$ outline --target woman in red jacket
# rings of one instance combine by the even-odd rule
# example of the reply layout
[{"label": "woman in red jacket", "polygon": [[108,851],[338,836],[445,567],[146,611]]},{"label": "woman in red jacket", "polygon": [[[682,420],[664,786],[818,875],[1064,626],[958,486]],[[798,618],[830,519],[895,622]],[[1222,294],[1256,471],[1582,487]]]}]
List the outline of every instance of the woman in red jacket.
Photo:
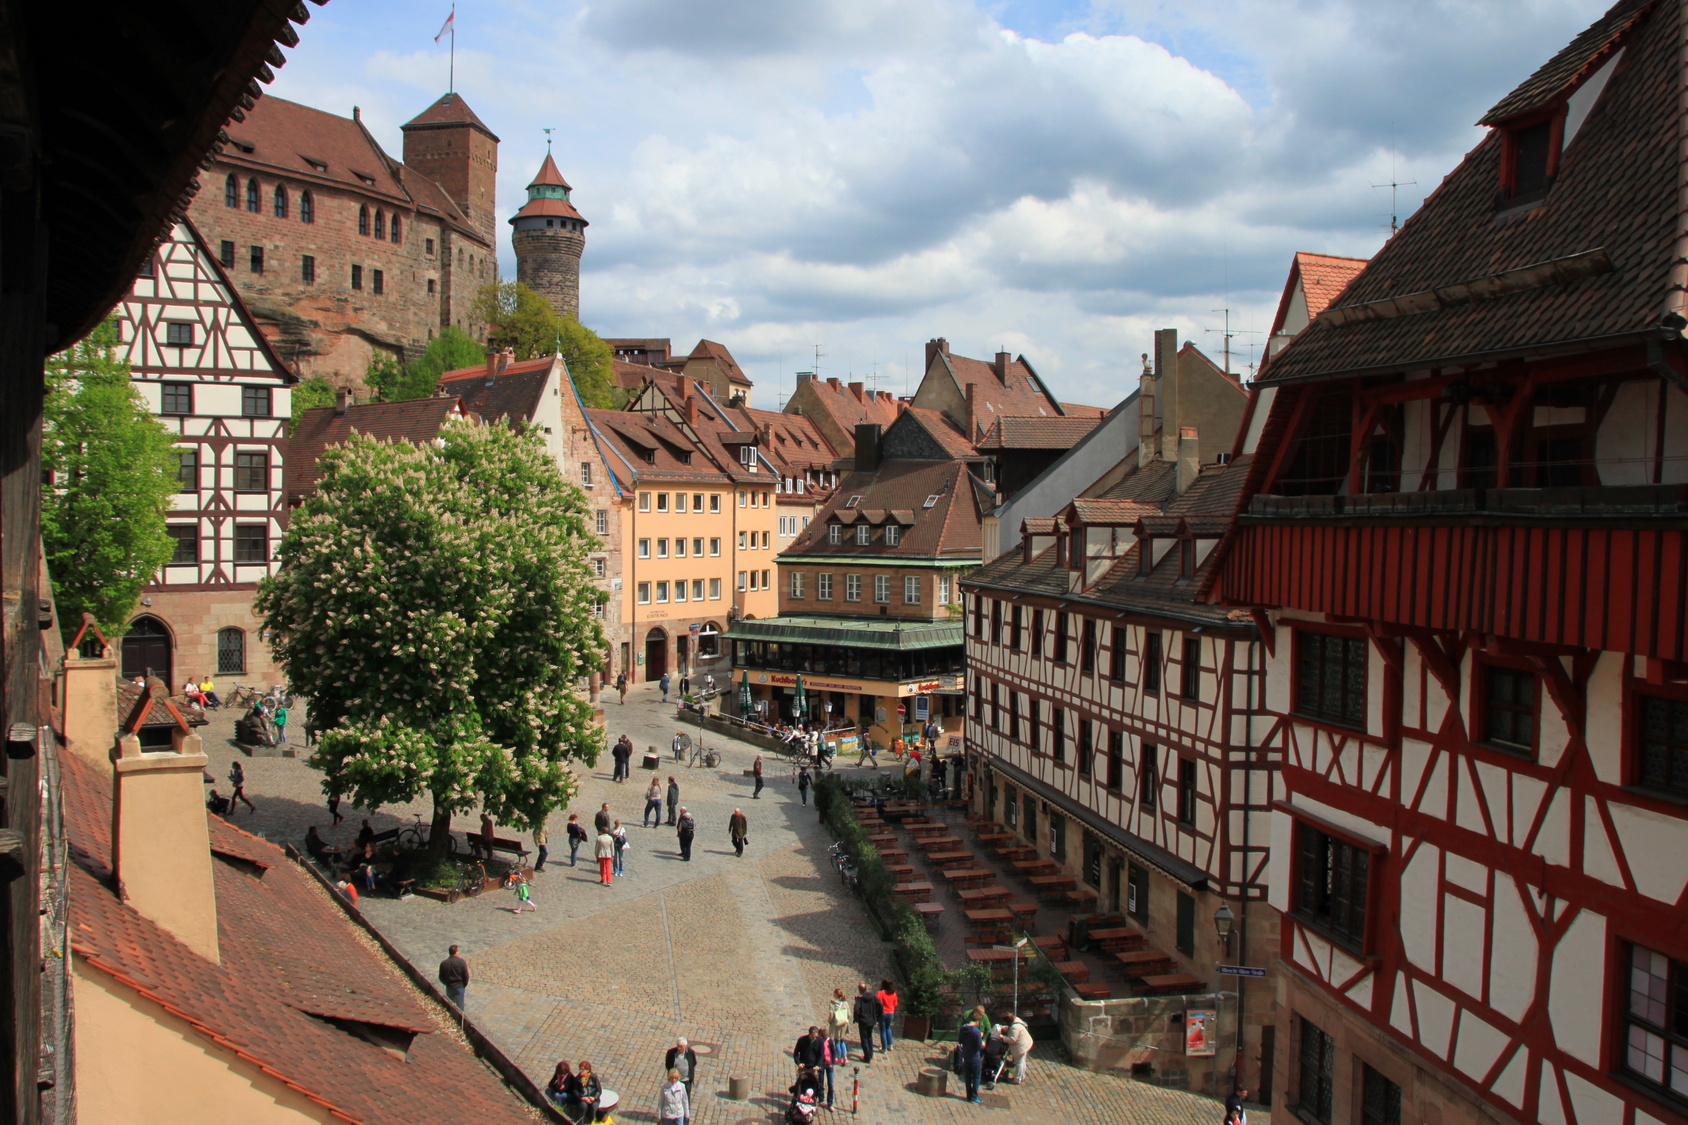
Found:
[{"label": "woman in red jacket", "polygon": [[893,1044],[893,1020],[899,1001],[895,985],[890,979],[883,979],[876,997],[881,1006],[880,1032],[881,1048],[885,1053],[891,1052]]}]

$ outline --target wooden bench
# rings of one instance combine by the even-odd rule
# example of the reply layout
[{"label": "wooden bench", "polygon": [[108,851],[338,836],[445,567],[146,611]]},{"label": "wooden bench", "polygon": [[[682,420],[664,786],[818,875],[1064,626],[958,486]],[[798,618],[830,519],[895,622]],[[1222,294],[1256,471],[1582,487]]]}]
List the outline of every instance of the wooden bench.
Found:
[{"label": "wooden bench", "polygon": [[923,840],[948,835],[948,826],[943,824],[907,824],[903,826],[918,840]]},{"label": "wooden bench", "polygon": [[1064,898],[1078,912],[1083,912],[1093,908],[1098,900],[1097,892],[1084,888],[1066,890]]},{"label": "wooden bench", "polygon": [[1140,978],[1141,982],[1137,990],[1140,995],[1179,995],[1202,991],[1206,984],[1202,979],[1186,973],[1171,973],[1169,974],[1151,974]]},{"label": "wooden bench", "polygon": [[1137,977],[1159,974],[1176,967],[1176,961],[1168,954],[1156,948],[1144,948],[1138,950],[1113,954],[1113,959],[1124,971],[1127,977]]},{"label": "wooden bench", "polygon": [[943,914],[946,908],[943,904],[932,902],[918,902],[913,904],[913,909],[929,927],[934,925],[939,917]]},{"label": "wooden bench", "polygon": [[1040,907],[1037,902],[1021,901],[1008,903],[1006,907],[1010,912],[1015,925],[1023,929],[1030,929],[1036,914]]},{"label": "wooden bench", "polygon": [[1026,881],[1040,893],[1049,894],[1071,890],[1076,883],[1070,875],[1055,874],[1030,876]]},{"label": "wooden bench", "polygon": [[988,869],[980,868],[956,867],[942,871],[942,876],[953,889],[981,886],[989,884],[995,876]]},{"label": "wooden bench", "polygon": [[1112,997],[1111,990],[1106,986],[1098,983],[1082,982],[1075,982],[1072,987],[1081,999],[1089,1001],[1105,1000]]},{"label": "wooden bench", "polygon": [[934,889],[930,882],[903,882],[895,885],[893,893],[901,896],[914,903],[931,902]]},{"label": "wooden bench", "polygon": [[963,841],[959,837],[946,833],[922,838],[917,841],[918,846],[929,853],[956,851],[961,849]]},{"label": "wooden bench", "polygon": [[1053,960],[1060,960],[1064,958],[1067,950],[1066,936],[1058,934],[1033,936],[1030,942],[1047,956]]},{"label": "wooden bench", "polygon": [[1000,927],[1008,924],[1012,920],[1012,916],[1006,909],[985,907],[964,910],[964,916],[970,926],[983,927],[991,926]]},{"label": "wooden bench", "polygon": [[1088,982],[1090,972],[1088,965],[1081,961],[1070,960],[1057,962],[1053,966],[1065,978],[1074,984]]},{"label": "wooden bench", "polygon": [[[491,847],[493,855],[485,857],[489,859],[501,855],[514,857],[513,866],[524,867],[530,851],[521,840],[494,836]],[[484,849],[482,838],[479,834],[471,834],[468,838],[472,855],[480,855]]]},{"label": "wooden bench", "polygon": [[889,848],[881,849],[875,848],[877,853],[882,861],[888,864],[907,865],[909,857],[907,852],[899,848]]},{"label": "wooden bench", "polygon": [[963,851],[934,852],[926,856],[929,862],[941,869],[948,869],[971,866],[976,860],[971,853]]},{"label": "wooden bench", "polygon": [[1061,867],[1052,860],[1037,858],[1011,861],[1011,865],[1019,874],[1030,877],[1035,876],[1056,874],[1060,873]]},{"label": "wooden bench", "polygon": [[1002,928],[984,928],[965,934],[963,940],[965,946],[992,946],[1007,942],[1009,935],[1009,930]]},{"label": "wooden bench", "polygon": [[1015,845],[1015,846],[999,848],[998,854],[1011,863],[1018,860],[1027,860],[1036,858],[1038,854],[1036,848],[1028,845]]},{"label": "wooden bench", "polygon": [[1011,893],[1005,888],[998,886],[963,889],[956,894],[967,907],[982,907],[1004,902],[1011,898]]},{"label": "wooden bench", "polygon": [[888,872],[897,878],[899,882],[904,881],[909,881],[909,877],[913,876],[916,870],[912,865],[904,863],[891,864],[887,862],[886,867]]}]

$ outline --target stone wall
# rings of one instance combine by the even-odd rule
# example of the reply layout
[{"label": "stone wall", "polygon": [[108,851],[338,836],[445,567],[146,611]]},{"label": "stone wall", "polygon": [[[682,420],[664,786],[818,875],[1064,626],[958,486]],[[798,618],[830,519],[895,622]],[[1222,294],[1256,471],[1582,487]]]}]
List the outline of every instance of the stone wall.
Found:
[{"label": "stone wall", "polygon": [[579,320],[579,268],[585,240],[583,232],[548,228],[514,231],[512,239],[517,261],[517,280],[545,297],[559,314]]},{"label": "stone wall", "polygon": [[[173,591],[167,588],[149,587],[145,594],[153,604],[139,607],[137,612],[155,617],[168,626],[172,641],[172,689],[177,691],[189,676],[200,679],[211,672],[220,695],[226,697],[237,682],[266,688],[286,680],[273,658],[268,645],[258,638],[262,624],[251,608],[257,589],[250,585],[230,585],[221,587],[197,587],[189,591]],[[245,671],[241,673],[217,673],[217,633],[227,627],[240,628],[245,634]]]},{"label": "stone wall", "polygon": [[[1083,1001],[1070,994],[1063,999],[1059,1014],[1061,1037],[1074,1066],[1096,1071],[1112,1071],[1128,1077],[1220,1097],[1230,1093],[1229,1065],[1234,1048],[1236,994],[1227,992],[1194,996],[1144,997]],[[1185,1011],[1198,1008],[1217,1009],[1220,1015],[1213,1035],[1218,1049],[1215,1055],[1190,1057],[1185,1055]]]}]

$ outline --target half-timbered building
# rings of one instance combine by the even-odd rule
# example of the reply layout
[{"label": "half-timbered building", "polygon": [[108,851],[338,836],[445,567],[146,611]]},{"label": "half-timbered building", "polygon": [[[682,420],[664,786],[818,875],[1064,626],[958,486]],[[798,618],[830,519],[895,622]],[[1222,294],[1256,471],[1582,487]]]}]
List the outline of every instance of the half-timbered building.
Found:
[{"label": "half-timbered building", "polygon": [[174,689],[187,677],[221,676],[261,683],[278,683],[278,671],[261,639],[251,604],[259,581],[275,571],[274,550],[286,525],[284,474],[291,389],[296,381],[273,352],[194,227],[184,219],[157,246],[117,310],[122,354],[130,366],[131,380],[160,421],[177,436],[180,490],[167,517],[167,530],[175,541],[175,554],[143,593],[122,645],[123,675],[157,675]]},{"label": "half-timbered building", "polygon": [[1482,122],[1492,129],[1333,304],[1266,366],[1261,383],[1273,394],[1221,589],[1226,601],[1254,612],[1267,649],[1267,706],[1284,719],[1283,799],[1273,820],[1271,902],[1284,913],[1278,994],[1291,1034],[1278,1068],[1282,1104],[1319,1125],[1505,1121],[1627,1125],[1688,1119],[1688,591],[1688,371],[1684,311],[1684,5],[1666,0],[1624,0],[1493,108]]}]

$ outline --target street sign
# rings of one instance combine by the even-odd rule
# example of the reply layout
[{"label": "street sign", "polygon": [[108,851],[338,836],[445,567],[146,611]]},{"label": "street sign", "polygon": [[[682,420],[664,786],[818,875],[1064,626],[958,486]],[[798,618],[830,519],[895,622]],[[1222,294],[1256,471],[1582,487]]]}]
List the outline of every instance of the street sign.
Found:
[{"label": "street sign", "polygon": [[1263,978],[1267,976],[1267,970],[1263,968],[1243,966],[1221,965],[1216,966],[1217,973],[1221,975],[1254,978]]},{"label": "street sign", "polygon": [[905,718],[907,714],[907,706],[903,703],[899,703],[897,706],[897,711],[900,718]]},{"label": "street sign", "polygon": [[921,695],[914,698],[915,706],[915,717],[917,721],[923,721],[928,719],[930,715],[930,705],[931,701],[929,696]]}]

